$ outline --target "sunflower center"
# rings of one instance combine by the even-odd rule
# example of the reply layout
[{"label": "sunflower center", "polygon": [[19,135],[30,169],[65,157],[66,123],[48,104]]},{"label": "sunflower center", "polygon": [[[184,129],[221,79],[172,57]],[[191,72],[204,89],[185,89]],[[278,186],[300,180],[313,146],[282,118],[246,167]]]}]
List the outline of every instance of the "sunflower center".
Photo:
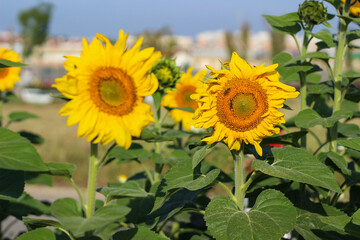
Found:
[{"label": "sunflower center", "polygon": [[0,68],[0,78],[2,78],[6,76],[7,76],[9,70],[6,66],[6,68]]},{"label": "sunflower center", "polygon": [[252,94],[246,93],[238,93],[234,98],[230,100],[231,102],[231,108],[233,109],[234,115],[238,117],[239,118],[246,118],[252,115],[255,111],[257,107],[257,103],[256,100]]},{"label": "sunflower center", "polygon": [[137,98],[134,83],[132,78],[125,73],[120,69],[110,67],[108,68],[101,68],[95,71],[89,84],[89,89],[91,98],[99,110],[107,113],[113,115],[121,116],[131,112],[135,104]]},{"label": "sunflower center", "polygon": [[111,79],[107,80],[104,80],[99,83],[99,91],[101,99],[107,104],[115,107],[119,106],[125,102],[127,93],[125,88],[122,83],[118,81],[115,79]]},{"label": "sunflower center", "polygon": [[181,107],[190,107],[194,109],[194,111],[197,107],[197,102],[189,97],[196,92],[196,88],[193,86],[187,85],[189,86],[183,86],[178,89],[179,91],[176,97],[178,104]]},{"label": "sunflower center", "polygon": [[233,130],[241,132],[247,131],[256,128],[258,124],[262,121],[262,115],[268,111],[268,103],[266,93],[262,86],[256,82],[250,82],[249,80],[231,79],[223,88],[223,90],[218,93],[217,98],[216,111],[217,109],[217,115],[219,119],[224,125]]}]

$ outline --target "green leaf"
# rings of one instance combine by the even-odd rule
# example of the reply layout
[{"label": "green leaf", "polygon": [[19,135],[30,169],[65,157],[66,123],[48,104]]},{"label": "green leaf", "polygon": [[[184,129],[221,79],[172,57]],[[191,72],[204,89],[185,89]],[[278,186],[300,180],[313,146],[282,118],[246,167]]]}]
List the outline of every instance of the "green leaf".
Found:
[{"label": "green leaf", "polygon": [[77,201],[71,198],[63,198],[55,201],[51,206],[50,210],[52,215],[57,218],[62,225],[68,230],[72,232],[76,237],[82,236],[86,232],[100,229],[118,220],[126,215],[130,210],[129,208],[124,206],[110,205],[102,207],[97,210],[92,217],[87,219],[83,218],[82,213],[81,207]]},{"label": "green leaf", "polygon": [[341,215],[325,216],[309,212],[302,212],[297,218],[295,230],[307,240],[320,240],[324,239],[343,240],[351,240],[360,239],[349,235],[347,233],[354,234],[355,236],[359,236],[359,230],[354,228],[350,222],[351,218],[346,215],[342,213]]},{"label": "green leaf", "polygon": [[280,53],[275,56],[274,55],[273,62],[274,64],[277,63],[280,65],[286,65],[293,57],[289,53],[285,53],[284,52]]},{"label": "green leaf", "polygon": [[217,240],[228,240],[232,239],[251,240],[257,239],[276,240],[280,239],[284,234],[292,230],[296,221],[296,210],[292,204],[281,192],[271,189],[262,192],[258,197],[253,207],[250,211],[246,212],[241,211],[233,201],[226,197],[214,197],[206,208],[204,217],[209,230]]},{"label": "green leaf", "polygon": [[336,112],[331,116],[326,118],[322,118],[315,110],[311,109],[306,109],[300,112],[299,112],[295,120],[296,127],[307,128],[313,127],[317,125],[321,125],[324,127],[328,128],[334,126],[335,123],[344,118],[348,118],[352,117],[352,112],[347,110],[340,110]]},{"label": "green leaf", "polygon": [[220,173],[220,169],[214,169],[206,174],[198,174],[193,172],[192,163],[191,161],[182,161],[177,164],[166,173],[164,177],[165,186],[164,187],[164,191],[168,191],[174,189],[181,188],[185,188],[191,191],[198,190],[212,183]]},{"label": "green leaf", "polygon": [[22,194],[24,190],[25,180],[24,172],[22,171],[15,171],[3,169],[0,169],[0,199],[7,200],[15,199],[19,197]]},{"label": "green leaf", "polygon": [[13,67],[22,67],[27,65],[22,63],[10,61],[5,59],[0,59],[0,68]]},{"label": "green leaf", "polygon": [[359,151],[360,151],[360,137],[356,138],[350,139],[338,139],[338,141],[337,141],[340,146],[345,146],[345,147]]},{"label": "green leaf", "polygon": [[291,145],[296,147],[299,146],[299,139],[307,134],[307,131],[300,131],[298,132],[293,132],[288,134],[280,135],[273,136],[269,137],[263,139],[262,144],[280,144]]},{"label": "green leaf", "polygon": [[341,123],[339,121],[338,126],[338,132],[343,135],[347,137],[358,137],[360,134],[360,128],[357,124],[353,124]]},{"label": "green leaf", "polygon": [[54,220],[48,219],[40,219],[36,218],[23,217],[23,221],[28,230],[33,230],[38,228],[47,227],[54,227],[59,229],[63,227],[59,222]]},{"label": "green leaf", "polygon": [[138,226],[138,227],[120,231],[113,235],[112,239],[115,240],[143,240],[147,239],[152,240],[165,240],[169,238],[160,235],[152,231],[147,228],[142,226]]},{"label": "green leaf", "polygon": [[178,138],[182,138],[191,135],[191,134],[192,133],[183,131],[177,130],[170,130],[165,132],[161,135],[158,134],[155,130],[156,129],[151,130],[147,128],[144,128],[141,134],[140,139],[144,140],[148,142],[157,142],[168,141],[172,141]]},{"label": "green leaf", "polygon": [[298,127],[304,128],[308,128],[313,127],[317,125],[321,125],[322,124],[324,120],[321,117],[315,110],[311,109],[306,109],[304,110],[299,112],[296,118],[295,119],[295,125]]},{"label": "green leaf", "polygon": [[311,94],[320,94],[329,93],[333,93],[333,88],[332,84],[329,83],[331,82],[320,82],[322,83],[312,84],[308,84],[308,93]]},{"label": "green leaf", "polygon": [[330,31],[326,29],[323,29],[316,33],[311,33],[310,31],[310,34],[318,39],[322,40],[323,41],[330,47],[335,47],[336,45],[333,40],[333,37]]},{"label": "green leaf", "polygon": [[46,171],[49,170],[31,143],[26,139],[22,137],[18,134],[9,130],[4,128],[0,128],[0,168],[12,170],[37,171]]},{"label": "green leaf", "polygon": [[305,55],[293,58],[288,64],[295,63],[298,61],[303,61],[307,59],[320,59],[325,60],[333,58],[334,57],[330,57],[327,53],[323,52],[312,52],[305,54]]},{"label": "green leaf", "polygon": [[28,184],[39,184],[49,186],[53,186],[52,177],[51,175],[45,173],[33,172],[25,172],[25,183]]},{"label": "green leaf", "polygon": [[305,150],[303,149],[291,147],[284,147],[282,148],[273,148],[272,151],[275,159],[272,165],[260,160],[255,160],[252,165],[255,170],[258,170],[268,175],[308,184],[321,187],[332,190],[336,192],[342,192],[337,183],[333,174],[327,166],[317,160],[317,158]]},{"label": "green leaf", "polygon": [[114,157],[120,160],[140,160],[140,161],[149,159],[150,158],[153,156],[153,153],[143,148],[142,145],[135,143],[134,142],[128,150],[127,150],[123,147],[116,146],[116,147],[111,150],[108,156],[110,158]]},{"label": "green leaf", "polygon": [[9,123],[16,122],[25,121],[23,120],[38,118],[38,116],[27,112],[13,112],[9,114]]},{"label": "green leaf", "polygon": [[108,202],[114,199],[126,197],[146,197],[153,194],[147,192],[142,188],[140,186],[137,182],[133,181],[129,181],[125,183],[118,187],[114,187],[102,188],[99,192],[105,196],[106,197],[106,201]]},{"label": "green leaf", "polygon": [[188,106],[186,107],[165,107],[168,111],[175,110],[180,110],[192,113],[196,112],[195,111],[194,109]]},{"label": "green leaf", "polygon": [[346,159],[343,157],[333,152],[328,152],[327,155],[328,158],[340,169],[342,173],[346,175],[350,175],[351,173],[347,166],[348,165]]},{"label": "green leaf", "polygon": [[56,240],[55,234],[50,230],[45,228],[40,228],[23,234],[16,238],[15,240]]},{"label": "green leaf", "polygon": [[301,30],[300,24],[299,24],[295,21],[299,21],[299,17],[298,17],[297,13],[290,13],[280,16],[279,16],[262,15],[274,30],[280,33],[294,35]]},{"label": "green leaf", "polygon": [[153,98],[156,111],[157,111],[161,108],[161,104],[162,96],[160,92],[158,91],[156,92],[152,95]]},{"label": "green leaf", "polygon": [[48,162],[48,163],[45,164],[47,165],[49,174],[55,176],[61,176],[69,178],[71,178],[76,168],[76,165],[67,163]]},{"label": "green leaf", "polygon": [[360,38],[360,30],[358,29],[354,30],[347,31],[346,36],[346,40],[348,45],[351,41],[352,41]]},{"label": "green leaf", "polygon": [[10,201],[10,214],[20,219],[24,216],[31,214],[33,215],[37,215],[48,214],[49,212],[49,206],[45,204],[34,198],[25,192],[23,192],[21,196],[14,200]]},{"label": "green leaf", "polygon": [[42,144],[44,141],[44,139],[40,136],[36,134],[26,131],[19,131],[18,133],[23,137],[27,139],[33,144]]},{"label": "green leaf", "polygon": [[198,149],[194,154],[192,158],[192,167],[193,169],[214,149],[215,145],[215,144],[210,145],[206,144]]},{"label": "green leaf", "polygon": [[359,209],[353,214],[352,218],[352,222],[355,224],[360,225],[360,209]]}]

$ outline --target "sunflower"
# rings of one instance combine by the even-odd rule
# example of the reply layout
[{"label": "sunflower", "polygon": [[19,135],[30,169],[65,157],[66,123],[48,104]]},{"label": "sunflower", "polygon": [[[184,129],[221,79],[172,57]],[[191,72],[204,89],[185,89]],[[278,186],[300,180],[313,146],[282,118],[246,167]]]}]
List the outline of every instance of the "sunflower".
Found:
[{"label": "sunflower", "polygon": [[[203,80],[206,74],[206,70],[201,70],[192,77],[192,72],[193,68],[189,68],[187,72],[182,74],[179,80],[179,83],[175,84],[176,90],[168,90],[163,98],[162,103],[163,106],[173,108],[178,108],[189,107],[196,111],[198,106],[196,101],[190,98],[191,95],[195,93],[197,88],[201,87],[202,83],[201,81]],[[189,131],[191,127],[193,120],[192,121],[193,113],[191,112],[178,109],[174,109],[170,111],[170,116],[175,119],[175,123],[182,122],[184,129]]]},{"label": "sunflower", "polygon": [[154,52],[154,48],[147,48],[140,51],[142,38],[138,40],[131,49],[125,50],[128,35],[121,30],[118,41],[113,45],[104,35],[97,34],[95,39],[89,44],[83,38],[83,49],[80,57],[67,57],[64,68],[69,72],[64,77],[56,79],[54,86],[66,97],[71,100],[59,111],[60,115],[68,116],[67,125],[70,126],[78,123],[78,137],[86,137],[88,142],[107,144],[114,140],[119,145],[128,149],[131,144],[131,136],[139,137],[143,128],[154,121],[150,106],[142,102],[144,97],[153,94],[158,87],[158,81],[154,74],[148,74],[149,70],[158,60],[161,56],[160,52]]},{"label": "sunflower", "polygon": [[[350,3],[350,15],[354,17],[360,17],[360,4],[359,0],[351,0]],[[347,0],[342,0],[341,6],[344,7],[345,1]]]},{"label": "sunflower", "polygon": [[[21,68],[19,67],[7,67],[3,68],[0,68],[0,91],[12,90],[13,89],[16,82],[21,80],[20,79],[20,74]],[[8,60],[14,62],[20,62],[21,60],[18,54],[15,52],[9,49],[4,48],[0,48],[0,59],[3,59]]]},{"label": "sunflower", "polygon": [[292,87],[284,84],[279,81],[279,75],[276,70],[277,64],[265,67],[264,65],[258,66],[252,66],[241,58],[234,52],[229,65],[229,69],[216,70],[209,66],[207,66],[211,71],[210,75],[214,78],[205,82],[199,93],[192,95],[192,98],[198,102],[199,106],[194,115],[195,127],[207,128],[212,127],[213,131],[211,136],[203,139],[209,144],[223,140],[231,150],[239,150],[242,142],[254,145],[257,152],[261,157],[262,151],[260,143],[264,137],[279,133],[280,129],[275,126],[284,122],[284,114],[277,110],[282,107],[286,98],[295,98],[300,94]]}]

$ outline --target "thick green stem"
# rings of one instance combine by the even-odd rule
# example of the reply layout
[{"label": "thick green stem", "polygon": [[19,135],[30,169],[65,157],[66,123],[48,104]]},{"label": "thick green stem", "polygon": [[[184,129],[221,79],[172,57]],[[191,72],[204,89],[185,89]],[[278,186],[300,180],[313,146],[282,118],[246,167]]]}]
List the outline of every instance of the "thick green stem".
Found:
[{"label": "thick green stem", "polygon": [[[306,108],[307,87],[306,80],[306,73],[302,71],[299,72],[300,82],[300,111],[305,110]],[[308,34],[305,30],[304,36],[302,50],[299,52],[301,56],[305,56],[307,51],[307,47],[309,43],[308,36]],[[305,134],[304,136],[302,136],[300,141],[301,145],[301,147],[306,148],[307,138]],[[301,130],[303,131],[307,130],[302,128]]]},{"label": "thick green stem", "polygon": [[97,177],[99,168],[98,153],[98,145],[96,144],[90,143],[90,154],[89,167],[88,182],[87,195],[86,214],[86,218],[89,218],[93,216],[95,208],[95,197],[96,189]]},{"label": "thick green stem", "polygon": [[[338,44],[336,50],[334,65],[334,98],[333,113],[340,110],[340,108],[342,97],[341,89],[343,64],[346,40],[346,32],[348,23],[343,18],[339,18],[338,39]],[[329,151],[336,151],[337,147],[337,142],[338,123],[335,123],[330,132],[330,138]],[[351,2],[347,0],[345,4],[343,15],[348,16],[349,7]]]},{"label": "thick green stem", "polygon": [[236,202],[240,209],[243,210],[244,208],[243,203],[245,195],[245,192],[241,191],[241,189],[244,183],[244,171],[243,167],[244,155],[244,144],[242,144],[238,155],[236,153],[232,151],[232,155],[235,161],[234,165],[235,181],[235,196]]}]

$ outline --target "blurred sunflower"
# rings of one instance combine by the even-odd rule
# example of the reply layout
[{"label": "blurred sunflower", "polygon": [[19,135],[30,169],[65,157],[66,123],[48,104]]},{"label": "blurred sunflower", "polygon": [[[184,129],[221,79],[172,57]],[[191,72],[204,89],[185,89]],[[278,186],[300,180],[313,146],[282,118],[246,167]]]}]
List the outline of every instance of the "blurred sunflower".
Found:
[{"label": "blurred sunflower", "polygon": [[[20,74],[21,68],[19,67],[7,67],[3,68],[0,68],[0,91],[12,90],[13,89],[16,82],[21,80],[20,79]],[[8,60],[14,62],[20,62],[21,60],[18,54],[15,52],[9,49],[4,48],[0,48],[0,59],[3,59]]]},{"label": "blurred sunflower", "polygon": [[[354,17],[360,17],[360,4],[359,0],[351,0],[350,3],[350,15]],[[342,0],[341,6],[344,7],[345,1],[347,0]]]},{"label": "blurred sunflower", "polygon": [[[196,93],[196,89],[202,86],[202,81],[206,74],[206,70],[201,70],[192,77],[192,72],[193,68],[189,68],[186,73],[183,73],[178,82],[175,86],[176,90],[168,90],[163,98],[162,103],[163,106],[173,108],[178,108],[189,107],[196,111],[198,106],[196,101],[190,98],[192,94]],[[179,109],[174,109],[170,111],[170,116],[175,119],[175,123],[182,122],[184,129],[189,131],[191,127],[193,120],[192,121],[193,113],[191,112]]]},{"label": "blurred sunflower", "polygon": [[234,52],[229,65],[229,69],[216,70],[209,66],[207,66],[211,71],[210,75],[214,78],[204,82],[205,87],[199,93],[192,95],[193,99],[199,102],[199,107],[194,114],[195,127],[207,128],[212,127],[213,131],[211,136],[204,139],[209,144],[223,140],[231,150],[239,150],[242,142],[254,145],[257,152],[261,157],[262,151],[260,143],[264,137],[279,133],[280,129],[274,126],[285,122],[284,114],[278,111],[278,108],[282,108],[286,98],[296,98],[299,94],[294,87],[283,84],[279,80],[279,75],[276,70],[277,64],[265,67],[264,65],[258,66],[252,66],[241,58]]},{"label": "blurred sunflower", "polygon": [[161,56],[161,52],[154,52],[154,48],[147,48],[140,51],[142,38],[138,40],[132,48],[125,50],[128,35],[121,30],[118,41],[113,45],[104,35],[97,34],[95,39],[89,44],[83,39],[83,49],[80,57],[68,57],[64,67],[69,73],[63,77],[56,79],[54,86],[65,96],[71,99],[60,111],[60,115],[69,116],[66,125],[70,126],[79,123],[78,132],[79,137],[87,137],[88,142],[107,144],[114,140],[119,145],[128,149],[131,144],[131,136],[139,137],[143,128],[154,121],[152,112],[149,105],[143,102],[143,98],[155,92],[158,87],[158,81],[154,74],[147,74],[151,68]]}]

